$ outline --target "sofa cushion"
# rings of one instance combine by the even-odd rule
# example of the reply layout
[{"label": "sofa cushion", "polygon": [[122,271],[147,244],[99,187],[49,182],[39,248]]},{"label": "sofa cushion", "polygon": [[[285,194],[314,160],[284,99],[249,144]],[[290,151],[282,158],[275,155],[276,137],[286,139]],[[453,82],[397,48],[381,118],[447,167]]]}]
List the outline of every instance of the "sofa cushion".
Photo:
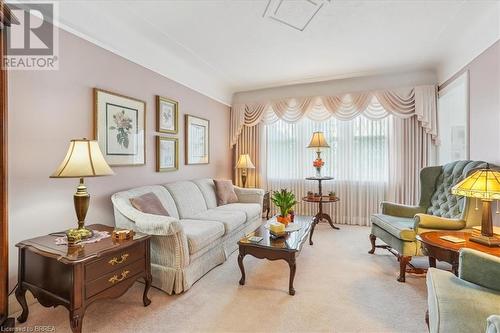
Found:
[{"label": "sofa cushion", "polygon": [[416,234],[414,228],[414,218],[405,218],[382,214],[373,214],[371,217],[371,222],[396,237],[402,240],[407,241],[416,241]]},{"label": "sofa cushion", "polygon": [[217,205],[220,206],[232,203],[238,202],[238,198],[234,190],[234,186],[231,180],[214,180],[216,196],[217,198]]},{"label": "sofa cushion", "polygon": [[198,179],[191,181],[197,185],[205,199],[208,209],[214,208],[217,207],[217,200],[215,190],[215,185],[213,180],[211,179],[206,178],[202,179]]},{"label": "sofa cushion", "polygon": [[172,196],[176,204],[178,212],[181,219],[188,218],[199,213],[201,213],[207,210],[207,206],[204,198],[199,188],[193,182],[189,181],[178,181],[180,182],[175,182],[164,185],[165,187]]},{"label": "sofa cushion", "polygon": [[215,221],[199,220],[181,219],[180,222],[186,235],[188,241],[189,253],[193,254],[197,252],[210,245],[218,239],[222,237],[225,233],[225,229],[223,223]]},{"label": "sofa cushion", "polygon": [[133,207],[140,211],[144,213],[158,215],[169,216],[167,211],[162,204],[156,195],[152,192],[149,192],[134,198],[130,198],[130,201]]},{"label": "sofa cushion", "polygon": [[210,209],[210,210],[187,217],[188,219],[199,220],[204,220],[215,221],[223,223],[225,230],[225,234],[230,233],[242,225],[246,222],[246,213],[239,211],[225,211],[214,209]]},{"label": "sofa cushion", "polygon": [[224,211],[241,211],[245,213],[246,215],[246,221],[248,222],[253,220],[259,217],[262,213],[262,209],[260,205],[259,204],[249,203],[231,203],[233,204],[229,204],[217,207],[215,210]]}]

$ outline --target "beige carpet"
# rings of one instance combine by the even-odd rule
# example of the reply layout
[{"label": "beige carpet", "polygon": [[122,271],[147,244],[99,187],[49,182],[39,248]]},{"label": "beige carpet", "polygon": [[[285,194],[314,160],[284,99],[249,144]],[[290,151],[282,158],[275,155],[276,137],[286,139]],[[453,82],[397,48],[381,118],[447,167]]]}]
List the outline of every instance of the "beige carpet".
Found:
[{"label": "beige carpet", "polygon": [[[170,296],[154,288],[150,293],[152,304],[148,307],[142,307],[142,285],[138,283],[132,289],[119,299],[94,303],[87,311],[83,323],[83,332],[315,332],[426,332],[424,317],[426,306],[425,277],[409,275],[405,284],[396,282],[397,262],[387,251],[379,250],[377,255],[369,255],[368,227],[342,226],[338,232],[325,224],[320,224],[314,233],[314,246],[305,245],[297,261],[297,271],[295,281],[296,296],[288,296],[289,265],[281,261],[264,261],[248,256],[244,259],[248,278],[246,286],[239,286],[240,273],[237,263],[237,253],[233,254],[226,263],[214,269],[194,285],[187,293],[177,296]],[[57,332],[69,332],[68,311],[64,308],[45,308],[37,304],[30,307],[30,313],[27,323],[17,326],[54,325]],[[419,262],[425,264],[423,257]]]}]

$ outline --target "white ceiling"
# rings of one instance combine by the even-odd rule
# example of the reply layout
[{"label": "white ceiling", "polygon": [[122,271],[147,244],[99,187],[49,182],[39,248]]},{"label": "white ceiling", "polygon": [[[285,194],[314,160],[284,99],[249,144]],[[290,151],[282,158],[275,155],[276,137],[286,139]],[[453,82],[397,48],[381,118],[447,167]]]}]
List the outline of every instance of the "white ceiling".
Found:
[{"label": "white ceiling", "polygon": [[[323,6],[304,30],[300,31],[269,17],[269,11],[264,15],[267,5],[276,6],[278,0],[269,0],[129,1],[90,1],[71,0],[60,2],[60,20],[61,26],[110,50],[229,105],[234,92],[295,83],[412,69],[435,69],[445,62],[458,43],[463,54],[464,38],[476,39],[476,48],[482,51],[498,37],[498,2],[475,0],[441,0],[397,1],[311,0]],[[300,24],[305,23],[303,15],[310,15],[308,0],[285,0],[279,13],[281,19]],[[493,27],[486,20],[492,20],[492,12],[497,26]],[[465,54],[469,58],[478,54]]]}]

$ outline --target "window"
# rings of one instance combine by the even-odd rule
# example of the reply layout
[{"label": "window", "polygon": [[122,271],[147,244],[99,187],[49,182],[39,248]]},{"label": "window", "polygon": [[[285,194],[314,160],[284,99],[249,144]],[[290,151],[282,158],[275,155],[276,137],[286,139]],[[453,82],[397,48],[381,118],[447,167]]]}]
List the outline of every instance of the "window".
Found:
[{"label": "window", "polygon": [[322,174],[332,176],[338,181],[367,182],[388,182],[388,141],[390,117],[375,121],[359,116],[352,120],[344,121],[333,118],[322,122],[316,122],[306,118],[295,123],[288,123],[281,120],[266,126],[267,142],[267,179],[272,180],[300,180],[315,173],[312,163],[316,156],[315,150],[306,148],[314,131],[323,131],[327,140],[330,145],[330,149],[323,149],[321,155],[325,163]]}]

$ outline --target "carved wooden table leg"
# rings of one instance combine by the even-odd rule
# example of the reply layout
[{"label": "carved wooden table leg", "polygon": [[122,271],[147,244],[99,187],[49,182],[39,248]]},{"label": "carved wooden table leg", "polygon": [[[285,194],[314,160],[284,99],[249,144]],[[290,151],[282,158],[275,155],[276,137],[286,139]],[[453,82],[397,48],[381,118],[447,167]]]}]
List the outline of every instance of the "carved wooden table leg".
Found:
[{"label": "carved wooden table leg", "polygon": [[241,248],[238,257],[238,264],[242,275],[240,281],[239,279],[239,284],[242,285],[246,284],[245,283],[245,272],[243,264],[243,259],[245,255],[245,254],[241,252]]},{"label": "carved wooden table leg", "polygon": [[370,234],[369,237],[371,244],[372,247],[370,251],[367,252],[370,254],[374,254],[376,247],[376,236],[372,234]]},{"label": "carved wooden table leg", "polygon": [[316,226],[319,222],[319,220],[316,215],[313,219],[312,225],[311,226],[311,230],[309,236],[309,244],[312,245],[313,245],[313,243],[312,239],[314,231]]},{"label": "carved wooden table leg", "polygon": [[27,289],[23,288],[20,284],[15,291],[15,295],[17,300],[20,304],[22,308],[22,312],[20,316],[17,317],[18,322],[22,323],[26,322],[27,319],[29,314],[29,311],[25,296]]},{"label": "carved wooden table leg", "polygon": [[145,286],[143,294],[143,302],[144,306],[147,306],[151,304],[151,300],[148,297],[148,293],[151,286],[152,280],[152,276],[153,275],[149,274],[144,278],[145,282]]},{"label": "carved wooden table leg", "polygon": [[436,268],[436,258],[431,256],[429,256],[428,259],[429,263],[429,267]]},{"label": "carved wooden table leg", "polygon": [[71,329],[73,333],[81,333],[82,329],[82,323],[84,314],[84,310],[78,309],[79,310],[70,311],[70,312],[69,316]]},{"label": "carved wooden table leg", "polygon": [[328,222],[333,229],[339,230],[340,228],[334,225],[332,220],[330,216],[328,214],[324,213],[322,213],[322,218],[328,221]]},{"label": "carved wooden table leg", "polygon": [[293,296],[294,294],[295,296],[295,290],[293,286],[294,279],[296,271],[296,265],[295,254],[294,254],[289,258],[291,259],[287,260],[290,268],[289,287],[289,294]]}]

